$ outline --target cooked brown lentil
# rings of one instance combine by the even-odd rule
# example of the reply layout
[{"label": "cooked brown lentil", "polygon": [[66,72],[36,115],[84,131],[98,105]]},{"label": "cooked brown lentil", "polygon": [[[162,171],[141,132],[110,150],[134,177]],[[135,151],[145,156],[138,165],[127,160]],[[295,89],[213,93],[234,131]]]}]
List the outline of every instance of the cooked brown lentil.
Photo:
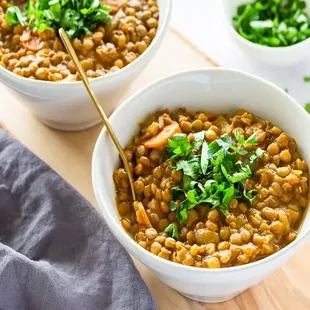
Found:
[{"label": "cooked brown lentil", "polygon": [[[88,34],[79,38],[75,38],[71,41],[83,68],[89,78],[96,78],[119,70],[132,62],[144,52],[151,43],[157,31],[159,18],[157,0],[123,0],[119,6],[119,0],[103,0],[104,3],[112,7],[112,23],[105,26],[99,26],[94,33]],[[74,65],[62,44],[60,39],[52,29],[40,33],[35,29],[31,30],[26,26],[17,25],[13,26],[8,25],[4,19],[5,13],[10,1],[2,0],[0,4],[0,65],[18,75],[26,78],[56,82],[61,81],[75,81],[80,79]]]},{"label": "cooked brown lentil", "polygon": [[[277,252],[295,239],[305,211],[308,205],[308,166],[296,150],[296,140],[269,122],[243,110],[239,110],[232,116],[201,112],[193,113],[181,109],[176,113],[167,110],[152,114],[140,127],[140,131],[128,146],[126,152],[135,172],[134,176],[137,199],[141,203],[142,213],[136,216],[130,200],[130,189],[124,169],[120,168],[113,173],[116,187],[116,202],[123,227],[143,248],[160,257],[181,264],[203,268],[217,268],[241,265],[256,261]],[[257,190],[257,194],[253,202],[232,199],[229,208],[229,215],[225,217],[216,209],[211,209],[209,204],[202,204],[189,211],[187,222],[177,223],[175,211],[169,211],[169,203],[172,199],[171,188],[181,183],[182,173],[171,168],[168,160],[164,160],[165,148],[152,149],[148,147],[152,138],[168,132],[171,138],[176,131],[188,134],[188,140],[192,139],[191,134],[205,129],[205,139],[209,142],[224,134],[232,135],[236,130],[247,138],[256,131],[259,142],[257,146],[251,146],[252,150],[259,147],[266,152],[260,160],[254,163],[252,178],[246,181],[246,187]],[[177,241],[162,231],[171,223],[175,223],[179,231],[180,240]],[[153,227],[147,226],[142,217],[143,211]],[[168,128],[174,128],[171,133]]]}]

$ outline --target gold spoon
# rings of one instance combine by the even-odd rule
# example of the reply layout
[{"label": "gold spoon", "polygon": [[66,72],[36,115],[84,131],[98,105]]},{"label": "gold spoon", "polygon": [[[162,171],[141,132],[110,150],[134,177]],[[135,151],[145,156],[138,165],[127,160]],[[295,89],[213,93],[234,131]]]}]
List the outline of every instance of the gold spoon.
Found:
[{"label": "gold spoon", "polygon": [[109,122],[109,121],[97,99],[93,91],[86,75],[79,61],[72,45],[64,29],[60,27],[59,34],[61,39],[67,51],[74,63],[84,85],[90,97],[98,112],[101,117],[103,123],[106,127],[117,149],[124,164],[125,169],[127,173],[131,189],[133,202],[136,198],[133,183],[133,179],[132,175],[127,158],[122,147],[121,146]]}]

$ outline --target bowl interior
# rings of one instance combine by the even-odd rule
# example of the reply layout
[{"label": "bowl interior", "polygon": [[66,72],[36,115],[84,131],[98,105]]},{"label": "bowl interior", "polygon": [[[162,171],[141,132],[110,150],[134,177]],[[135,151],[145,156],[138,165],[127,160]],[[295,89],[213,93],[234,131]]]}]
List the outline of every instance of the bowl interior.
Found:
[{"label": "bowl interior", "polygon": [[[137,132],[137,123],[143,120],[152,112],[166,108],[173,110],[183,106],[192,111],[211,111],[227,113],[232,113],[239,108],[243,108],[273,123],[289,133],[296,141],[303,158],[310,164],[310,146],[309,139],[310,117],[289,95],[276,86],[247,74],[232,70],[216,68],[218,69],[207,69],[185,72],[166,78],[147,87],[129,99],[116,110],[110,119],[112,126],[122,145],[125,146]],[[93,156],[93,181],[94,189],[99,206],[106,221],[116,236],[122,243],[130,239],[120,225],[115,205],[115,195],[112,174],[120,163],[118,154],[105,129],[104,128],[98,139]],[[309,211],[299,238],[306,234],[310,224],[310,213]]]}]

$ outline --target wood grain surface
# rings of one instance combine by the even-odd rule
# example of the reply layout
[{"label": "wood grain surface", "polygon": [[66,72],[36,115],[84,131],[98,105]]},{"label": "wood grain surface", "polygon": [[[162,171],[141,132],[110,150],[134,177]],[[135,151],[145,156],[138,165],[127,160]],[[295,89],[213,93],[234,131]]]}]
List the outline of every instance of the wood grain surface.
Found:
[{"label": "wood grain surface", "polygon": [[[0,122],[22,143],[47,163],[66,180],[79,191],[96,207],[96,203],[91,184],[91,158],[94,144],[101,129],[100,125],[86,131],[73,133],[54,131],[43,125],[30,114],[15,97],[14,92],[0,84]],[[310,249],[309,241],[287,264],[264,281],[230,301],[218,304],[203,304],[187,299],[168,287],[159,280],[144,266],[135,260],[136,265],[149,288],[160,310],[169,310],[180,309],[184,310],[221,309],[237,310],[242,309],[261,310],[310,310],[310,269],[309,265]],[[215,65],[208,57],[194,49],[187,41],[174,31],[170,30],[161,48],[142,75],[135,81],[130,90],[124,97],[160,77],[179,71],[188,69]]]}]

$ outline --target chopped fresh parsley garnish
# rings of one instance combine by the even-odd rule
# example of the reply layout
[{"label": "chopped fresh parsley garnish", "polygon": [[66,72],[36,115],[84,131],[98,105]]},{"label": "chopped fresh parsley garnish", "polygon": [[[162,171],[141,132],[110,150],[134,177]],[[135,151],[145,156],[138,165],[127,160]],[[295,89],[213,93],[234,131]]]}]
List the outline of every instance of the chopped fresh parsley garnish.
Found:
[{"label": "chopped fresh parsley garnish", "polygon": [[256,137],[256,133],[253,133],[246,141],[244,137],[244,136],[239,133],[237,130],[235,133],[235,137],[237,141],[241,146],[245,147],[245,148],[250,146],[257,145],[259,142]]},{"label": "chopped fresh parsley garnish", "polygon": [[196,155],[197,156],[191,156],[189,157],[185,160],[179,160],[176,164],[176,170],[183,170],[183,173],[188,176],[194,180],[198,179],[200,172],[201,167],[200,162],[200,156]]},{"label": "chopped fresh parsley garnish", "polygon": [[264,152],[262,149],[258,148],[253,152],[252,152],[249,158],[250,164],[253,164],[255,161],[263,156]]},{"label": "chopped fresh parsley garnish", "polygon": [[179,222],[185,222],[188,218],[188,211],[202,204],[209,204],[211,208],[218,208],[225,217],[229,212],[229,206],[232,198],[245,199],[251,202],[254,198],[255,190],[248,191],[245,185],[245,181],[252,176],[251,165],[257,160],[263,156],[264,151],[258,147],[253,153],[246,150],[247,147],[257,145],[258,141],[255,133],[247,139],[237,131],[235,135],[236,142],[227,134],[208,144],[204,139],[204,133],[194,134],[194,140],[190,143],[186,134],[176,134],[168,141],[167,150],[171,159],[171,166],[178,171],[183,170],[183,181],[180,187],[175,187],[171,189],[173,200],[170,204],[171,211],[176,211],[177,218]]},{"label": "chopped fresh parsley garnish", "polygon": [[203,143],[205,134],[205,131],[202,131],[194,134],[194,138],[193,145],[192,144],[193,151],[198,151]]},{"label": "chopped fresh parsley garnish", "polygon": [[77,37],[94,30],[100,24],[105,24],[110,23],[111,19],[110,15],[109,15],[111,8],[101,3],[100,0],[85,0],[81,1],[73,0],[31,0],[27,2],[25,11],[21,12],[17,6],[10,6],[7,10],[5,16],[6,22],[10,25],[20,24],[23,26],[26,21],[31,29],[36,28],[41,32],[52,28],[57,32],[60,28],[64,28],[70,38]]},{"label": "chopped fresh parsley garnish", "polygon": [[179,235],[177,227],[175,223],[172,223],[168,225],[164,231],[166,233],[171,237],[177,240],[179,240]]},{"label": "chopped fresh parsley garnish", "polygon": [[307,14],[306,2],[302,0],[257,0],[253,1],[247,1],[250,3],[242,3],[237,9],[237,14],[233,18],[233,22],[236,30],[241,36],[250,41],[263,45],[273,47],[289,46],[303,41],[310,37],[310,20]]},{"label": "chopped fresh parsley garnish", "polygon": [[307,103],[305,106],[305,110],[309,113],[310,113],[310,103]]},{"label": "chopped fresh parsley garnish", "polygon": [[305,76],[304,78],[304,82],[310,82],[310,76]]},{"label": "chopped fresh parsley garnish", "polygon": [[171,158],[181,157],[186,156],[191,152],[192,148],[192,146],[188,139],[186,134],[175,134],[173,139],[168,140],[167,147],[168,152]]}]

